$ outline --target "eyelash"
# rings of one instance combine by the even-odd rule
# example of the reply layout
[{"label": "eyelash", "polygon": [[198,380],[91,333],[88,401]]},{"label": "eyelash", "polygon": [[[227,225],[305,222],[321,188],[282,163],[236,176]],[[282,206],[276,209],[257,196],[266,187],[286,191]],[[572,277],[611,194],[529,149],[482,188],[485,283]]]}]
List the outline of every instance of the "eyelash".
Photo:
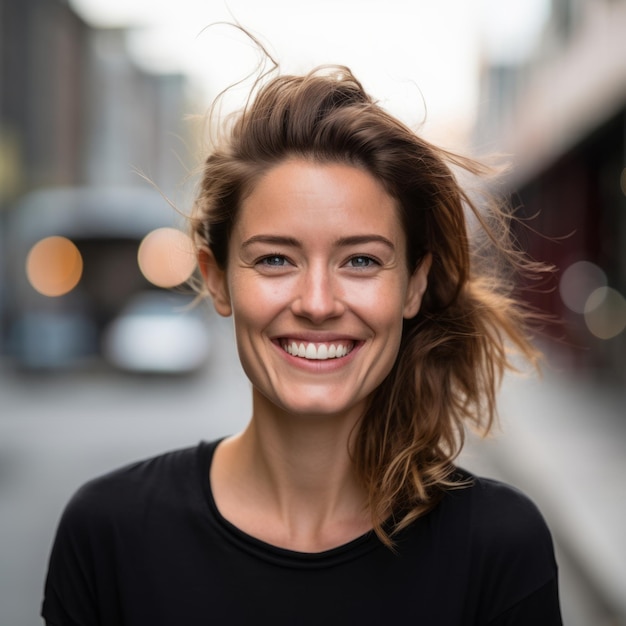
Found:
[{"label": "eyelash", "polygon": [[[273,253],[264,256],[255,261],[255,264],[270,268],[281,268],[290,263],[289,259],[285,255],[278,253]],[[375,266],[380,266],[381,262],[372,256],[364,254],[358,254],[351,257],[344,263],[348,266],[358,260],[366,261],[367,265],[350,265],[354,269],[362,270],[371,268]],[[270,261],[280,261],[280,263],[275,263]]]},{"label": "eyelash", "polygon": [[361,254],[352,257],[348,260],[348,264],[356,260],[364,260],[368,262],[366,266],[352,266],[356,269],[367,269],[373,266],[380,266],[380,262],[372,256]]},{"label": "eyelash", "polygon": [[[286,256],[282,254],[278,253],[271,253],[273,254],[266,255],[258,259],[255,264],[264,266],[269,267],[283,267],[288,260]],[[283,263],[277,265],[273,263],[268,262],[273,260],[279,260]]]}]

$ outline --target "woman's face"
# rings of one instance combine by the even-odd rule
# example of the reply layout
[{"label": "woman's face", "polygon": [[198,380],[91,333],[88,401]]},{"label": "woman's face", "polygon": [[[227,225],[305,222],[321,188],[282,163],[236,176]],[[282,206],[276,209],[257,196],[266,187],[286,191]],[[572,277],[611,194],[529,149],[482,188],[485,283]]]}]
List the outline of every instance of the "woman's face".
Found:
[{"label": "woman's face", "polygon": [[292,414],[309,415],[361,414],[367,399],[387,375],[395,361],[400,341],[403,318],[417,315],[426,283],[429,262],[428,258],[412,276],[406,266],[406,241],[394,201],[372,175],[355,167],[337,164],[320,164],[302,160],[290,160],[279,164],[264,175],[243,202],[230,240],[227,270],[221,272],[214,263],[207,264],[206,279],[219,313],[233,316],[240,360],[259,400]]}]

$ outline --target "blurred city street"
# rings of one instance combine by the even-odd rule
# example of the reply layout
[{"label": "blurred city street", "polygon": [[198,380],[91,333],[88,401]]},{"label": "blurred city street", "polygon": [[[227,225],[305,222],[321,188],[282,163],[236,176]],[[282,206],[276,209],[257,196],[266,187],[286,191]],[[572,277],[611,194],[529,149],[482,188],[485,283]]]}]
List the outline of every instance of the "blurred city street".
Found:
[{"label": "blurred city street", "polygon": [[460,462],[479,474],[496,477],[516,486],[531,496],[541,510],[551,529],[555,541],[560,571],[561,594],[564,624],[574,626],[626,625],[626,500],[624,496],[624,479],[626,475],[626,422],[624,415],[626,392],[623,387],[602,383],[545,365],[541,378],[509,376],[504,382],[500,400],[501,427],[487,440],[469,439]]},{"label": "blurred city street", "polygon": [[258,51],[242,33],[205,27],[237,19],[270,49],[284,71],[337,62],[350,66],[381,103],[426,138],[455,152],[474,156],[505,155],[511,164],[493,190],[511,200],[517,219],[512,234],[530,260],[555,268],[550,281],[517,287],[532,308],[559,324],[545,330],[549,356],[542,377],[506,377],[500,396],[501,428],[486,441],[470,436],[458,463],[474,472],[516,485],[537,503],[553,532],[559,561],[564,622],[567,626],[626,626],[626,54],[626,0],[493,0],[408,3],[403,0],[273,3],[274,10],[253,0],[231,0],[227,3],[134,0],[0,0],[0,626],[37,625],[49,552],[61,511],[74,491],[88,479],[129,462],[239,431],[250,414],[250,393],[236,355],[230,321],[209,315],[210,340],[206,340],[204,311],[197,307],[184,320],[179,314],[190,298],[171,301],[172,290],[192,277],[196,258],[185,242],[186,225],[171,203],[185,213],[193,203],[196,167],[205,158],[212,122],[202,116],[218,93],[247,76],[254,81]]},{"label": "blurred city street", "polygon": [[[134,460],[234,432],[243,426],[250,411],[248,385],[240,370],[233,345],[230,321],[212,318],[215,340],[213,356],[207,369],[194,378],[132,378],[110,372],[84,372],[69,376],[19,377],[5,368],[0,381],[0,517],[0,625],[5,626],[32,626],[40,622],[38,615],[49,549],[60,512],[74,490],[89,478]],[[623,623],[626,573],[624,562],[626,506],[623,496],[625,425],[622,417],[624,397],[571,385],[567,379],[548,370],[542,383],[534,380],[508,380],[502,394],[502,432],[490,441],[469,441],[461,463],[475,472],[505,479],[523,489],[539,504],[553,531],[560,561],[563,611],[567,626],[605,626]]]},{"label": "blurred city street", "polygon": [[209,440],[238,430],[245,424],[250,411],[248,385],[240,370],[229,330],[229,322],[215,319],[222,324],[215,329],[213,356],[207,369],[193,378],[126,378],[123,374],[87,372],[49,377],[20,377],[3,369],[0,381],[0,583],[0,625],[5,626],[30,626],[42,622],[38,617],[47,557],[61,510],[75,489],[90,478],[121,465],[171,449],[193,445],[202,439]]}]

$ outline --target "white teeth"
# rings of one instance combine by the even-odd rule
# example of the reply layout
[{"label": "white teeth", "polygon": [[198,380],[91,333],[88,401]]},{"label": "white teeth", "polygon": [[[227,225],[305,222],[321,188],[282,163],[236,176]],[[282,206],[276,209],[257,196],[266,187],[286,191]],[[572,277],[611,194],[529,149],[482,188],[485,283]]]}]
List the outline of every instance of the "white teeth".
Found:
[{"label": "white teeth", "polygon": [[347,355],[351,350],[351,346],[339,344],[320,344],[308,343],[306,344],[293,341],[290,343],[284,343],[282,348],[291,355],[312,360],[325,360],[343,357]]}]

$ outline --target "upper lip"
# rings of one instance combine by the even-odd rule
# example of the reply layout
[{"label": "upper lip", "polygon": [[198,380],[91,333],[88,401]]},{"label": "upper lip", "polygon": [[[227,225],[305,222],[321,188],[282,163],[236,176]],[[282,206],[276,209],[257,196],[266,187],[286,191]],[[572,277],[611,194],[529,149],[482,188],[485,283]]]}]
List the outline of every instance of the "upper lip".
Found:
[{"label": "upper lip", "polygon": [[352,335],[326,332],[296,332],[292,333],[282,333],[271,338],[275,341],[286,341],[286,340],[304,343],[321,343],[344,342],[352,342],[356,343],[362,340]]}]

